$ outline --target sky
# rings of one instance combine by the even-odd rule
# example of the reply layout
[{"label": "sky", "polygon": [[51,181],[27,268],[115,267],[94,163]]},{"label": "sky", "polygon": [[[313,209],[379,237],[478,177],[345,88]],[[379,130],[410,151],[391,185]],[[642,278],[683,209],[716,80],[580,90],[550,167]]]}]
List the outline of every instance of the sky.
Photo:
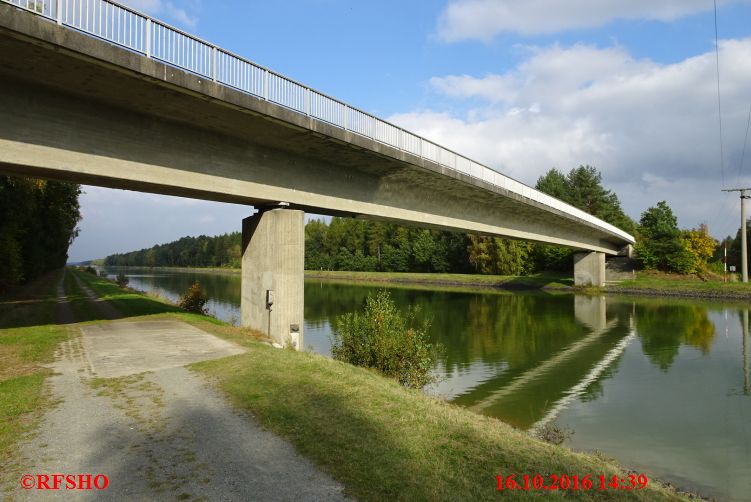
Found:
[{"label": "sky", "polygon": [[[751,109],[751,0],[716,0],[719,44],[715,44],[714,0],[462,0],[440,1],[287,0],[283,2],[183,0],[119,0],[124,3],[459,152],[532,186],[541,175],[554,167],[566,172],[579,165],[593,165],[601,171],[604,185],[617,193],[627,214],[637,221],[644,210],[664,199],[671,206],[682,229],[707,224],[713,236],[735,235],[740,222],[739,195],[722,193],[721,188],[751,187],[751,137],[743,150]],[[172,241],[186,235],[213,235],[240,230],[241,219],[253,213],[250,207],[85,186],[81,200],[81,232],[69,251],[71,262],[86,260]],[[716,54],[719,58],[722,142],[718,109]]]}]

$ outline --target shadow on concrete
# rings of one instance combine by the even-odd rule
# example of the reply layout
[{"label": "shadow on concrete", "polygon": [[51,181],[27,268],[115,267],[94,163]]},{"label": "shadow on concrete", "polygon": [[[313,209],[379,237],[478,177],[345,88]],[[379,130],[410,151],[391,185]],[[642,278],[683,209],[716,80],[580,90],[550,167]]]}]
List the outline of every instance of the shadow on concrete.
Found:
[{"label": "shadow on concrete", "polygon": [[[110,500],[219,500],[238,501],[253,500],[276,501],[302,500],[311,501],[345,501],[339,485],[300,455],[289,444],[258,426],[253,418],[216,402],[224,399],[218,396],[205,399],[180,399],[178,408],[169,405],[158,414],[157,428],[125,419],[101,425],[84,433],[94,439],[90,452],[80,460],[82,465],[74,467],[81,472],[100,472],[108,476],[110,483],[105,495]],[[372,429],[369,434],[381,433]]]}]

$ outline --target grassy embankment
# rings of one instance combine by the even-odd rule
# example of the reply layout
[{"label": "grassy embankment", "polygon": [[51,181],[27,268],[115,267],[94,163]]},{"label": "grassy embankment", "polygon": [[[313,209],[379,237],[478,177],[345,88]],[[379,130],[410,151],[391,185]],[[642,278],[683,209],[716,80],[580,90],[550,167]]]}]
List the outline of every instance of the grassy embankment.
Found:
[{"label": "grassy embankment", "polygon": [[621,294],[735,300],[733,299],[751,300],[751,284],[744,284],[740,282],[726,282],[717,278],[703,279],[695,275],[683,275],[646,271],[638,272],[634,280],[630,280],[600,288],[573,288],[573,279],[562,274],[548,273],[525,276],[505,276],[458,274],[355,272],[307,271],[305,277],[333,281],[345,281],[380,284],[427,286],[448,286],[470,288],[488,288],[512,290],[580,291],[592,294],[606,293]]},{"label": "grassy embankment", "polygon": [[616,285],[606,286],[605,291],[609,293],[662,296],[673,296],[726,299],[751,299],[751,283],[733,282],[725,282],[721,279],[715,278],[704,280],[694,275],[686,275],[670,274],[648,271],[637,272],[635,280],[624,281]]},{"label": "grassy embankment", "polygon": [[[174,306],[122,289],[106,280],[82,273],[76,274],[99,296],[127,316],[177,317],[209,332],[247,347],[246,354],[192,365],[193,369],[210,377],[238,407],[249,411],[265,428],[289,440],[300,452],[344,484],[349,495],[364,500],[470,500],[497,499],[496,474],[549,474],[625,476],[625,472],[606,459],[543,443],[505,424],[402,387],[372,372],[313,354],[274,349],[258,341],[254,334],[206,317],[177,312]],[[28,418],[40,410],[46,371],[36,365],[50,360],[56,344],[70,336],[66,327],[50,325],[54,318],[54,288],[47,288],[38,301],[26,304],[25,327],[0,329],[1,347],[15,347],[4,352],[4,369],[11,372],[10,380],[30,378],[32,390],[18,382],[10,385],[14,390],[2,392],[0,441],[4,457],[9,455],[19,433],[34,426]],[[678,500],[682,497],[651,480],[648,490],[633,492],[615,490],[566,492],[568,498],[585,499]],[[76,283],[67,281],[76,313],[84,319],[96,319],[96,309],[74,304],[89,301],[78,297]],[[522,499],[535,497],[540,493],[520,491],[503,495]],[[30,364],[34,367],[26,375],[15,375]]]},{"label": "grassy embankment", "polygon": [[[239,408],[246,409],[266,428],[290,441],[303,454],[344,484],[349,494],[361,500],[477,500],[497,498],[495,475],[499,473],[593,475],[625,475],[615,464],[596,456],[578,453],[539,441],[499,421],[406,389],[370,371],[331,360],[315,354],[274,349],[258,341],[252,333],[205,317],[177,313],[179,318],[216,335],[247,347],[249,352],[238,356],[195,364],[192,368],[210,377]],[[593,491],[567,494],[582,499],[679,500],[678,495],[654,483],[645,492]],[[92,276],[85,279],[91,288],[116,303],[120,294],[110,284]],[[515,492],[518,498],[531,498],[533,492]]]}]

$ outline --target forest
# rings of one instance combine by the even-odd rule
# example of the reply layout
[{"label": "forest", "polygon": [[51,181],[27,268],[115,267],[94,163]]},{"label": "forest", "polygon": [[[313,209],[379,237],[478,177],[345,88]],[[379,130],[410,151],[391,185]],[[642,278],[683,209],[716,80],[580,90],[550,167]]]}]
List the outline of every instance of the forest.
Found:
[{"label": "forest", "polygon": [[62,267],[66,264],[68,249],[78,232],[77,225],[81,218],[78,199],[81,190],[79,185],[63,182],[5,176],[0,176],[0,294],[15,286],[31,281],[48,271]]},{"label": "forest", "polygon": [[[327,221],[321,219],[308,221],[305,227],[305,267],[309,270],[381,271],[386,272],[436,272],[523,275],[545,271],[571,271],[573,250],[557,246],[462,233],[427,229],[371,220],[334,217]],[[593,166],[580,166],[566,173],[553,168],[537,180],[536,188],[637,236],[636,254],[643,268],[685,273],[696,273],[718,266],[720,247],[704,226],[694,229],[681,230],[669,206],[663,201],[644,211],[639,222],[635,222],[625,214],[616,193],[603,187],[601,173]],[[239,267],[241,258],[241,234],[237,232],[213,237],[184,237],[174,242],[136,251],[108,256],[104,264],[114,266]],[[740,253],[739,238],[727,237],[731,261]]]}]

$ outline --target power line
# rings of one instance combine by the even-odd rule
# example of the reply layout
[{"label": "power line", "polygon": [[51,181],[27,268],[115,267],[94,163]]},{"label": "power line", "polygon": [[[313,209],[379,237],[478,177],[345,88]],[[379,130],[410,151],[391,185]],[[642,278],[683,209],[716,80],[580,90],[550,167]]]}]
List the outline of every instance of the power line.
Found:
[{"label": "power line", "polygon": [[714,17],[715,39],[716,65],[717,93],[718,110],[720,145],[721,174],[722,178],[722,187],[725,188],[724,161],[723,129],[722,118],[721,96],[720,89],[720,77],[719,54],[718,32],[717,9],[717,1],[714,0]]},{"label": "power line", "polygon": [[749,132],[749,126],[751,126],[751,106],[749,106],[749,111],[747,121],[747,125],[743,145],[742,152],[738,169],[738,174],[736,186],[740,184],[740,180],[744,163],[746,149]]}]

